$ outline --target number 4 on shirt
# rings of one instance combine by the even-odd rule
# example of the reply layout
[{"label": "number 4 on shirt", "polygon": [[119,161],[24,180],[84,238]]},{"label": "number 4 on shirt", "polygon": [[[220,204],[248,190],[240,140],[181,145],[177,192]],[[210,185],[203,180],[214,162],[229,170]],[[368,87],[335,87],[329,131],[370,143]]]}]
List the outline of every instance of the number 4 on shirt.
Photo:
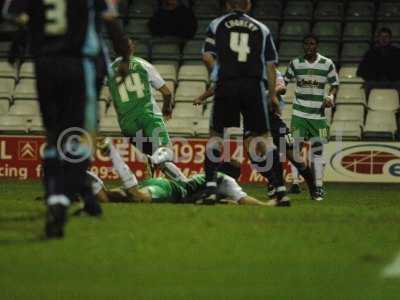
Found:
[{"label": "number 4 on shirt", "polygon": [[231,32],[230,37],[230,49],[234,52],[238,53],[238,61],[241,62],[247,62],[247,57],[250,52],[250,48],[248,44],[249,40],[249,34],[247,33]]}]

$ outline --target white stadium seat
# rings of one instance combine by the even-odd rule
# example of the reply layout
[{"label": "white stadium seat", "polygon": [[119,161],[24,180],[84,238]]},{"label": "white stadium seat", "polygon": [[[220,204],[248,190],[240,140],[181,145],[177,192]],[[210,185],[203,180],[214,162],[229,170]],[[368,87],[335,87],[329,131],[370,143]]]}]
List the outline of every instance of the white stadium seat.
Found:
[{"label": "white stadium seat", "polygon": [[40,116],[40,110],[38,101],[34,100],[18,100],[20,101],[16,101],[10,106],[9,111],[9,115],[33,116]]},{"label": "white stadium seat", "polygon": [[154,66],[160,74],[164,80],[171,80],[175,82],[176,82],[177,78],[177,72],[176,65],[172,64],[166,64],[162,63],[164,64],[158,64],[154,65]]},{"label": "white stadium seat", "polygon": [[205,82],[195,81],[180,81],[180,82],[176,91],[175,100],[176,101],[188,101],[192,102],[195,98],[202,94],[206,89],[206,84]]},{"label": "white stadium seat", "polygon": [[286,92],[284,96],[283,94],[284,101],[287,103],[293,103],[295,98],[296,83],[289,83],[286,88]]},{"label": "white stadium seat", "polygon": [[339,71],[339,81],[342,83],[362,83],[364,80],[360,77],[358,77],[356,73],[357,71],[357,65],[345,65],[341,67]]},{"label": "white stadium seat", "polygon": [[14,68],[6,61],[0,61],[0,77],[9,78],[11,78],[15,79],[16,77],[16,72],[15,68]]},{"label": "white stadium seat", "polygon": [[360,105],[337,105],[336,107],[336,111],[334,117],[334,121],[351,121],[358,122],[361,126],[364,122],[364,106]]},{"label": "white stadium seat", "polygon": [[45,130],[42,122],[42,118],[40,117],[33,117],[28,121],[29,131],[32,132],[44,132]]},{"label": "white stadium seat", "polygon": [[334,120],[330,128],[330,135],[331,139],[344,140],[361,140],[362,133],[362,129],[360,125],[357,121],[336,121]]},{"label": "white stadium seat", "polygon": [[19,78],[35,78],[35,70],[34,63],[32,62],[24,62],[21,67],[19,71]]},{"label": "white stadium seat", "polygon": [[117,116],[117,114],[115,108],[113,104],[111,104],[106,110],[106,116],[108,117],[112,117],[116,118]]},{"label": "white stadium seat", "polygon": [[368,107],[373,110],[390,111],[394,111],[398,109],[399,107],[399,97],[398,92],[394,89],[372,89],[370,93],[368,103]]},{"label": "white stadium seat", "polygon": [[21,131],[26,132],[28,131],[27,120],[25,116],[15,116],[5,115],[7,116],[2,116],[0,119],[0,131]]},{"label": "white stadium seat", "polygon": [[100,119],[99,130],[103,133],[120,133],[120,128],[117,119],[114,117],[104,117]]},{"label": "white stadium seat", "polygon": [[384,138],[393,139],[394,134],[397,129],[396,117],[394,112],[382,111],[372,111],[372,110],[368,112],[364,129],[364,138]]},{"label": "white stadium seat", "polygon": [[36,99],[38,98],[37,94],[36,85],[36,80],[32,79],[23,79],[16,85],[13,98],[16,99]]},{"label": "white stadium seat", "polygon": [[111,100],[111,95],[109,89],[106,85],[103,85],[100,90],[99,96],[99,100],[105,101],[106,102],[110,102]]},{"label": "white stadium seat", "polygon": [[337,105],[338,104],[361,104],[365,105],[366,103],[366,99],[364,89],[363,89],[361,84],[341,84],[339,90],[336,100]]},{"label": "white stadium seat", "polygon": [[167,121],[166,122],[167,130],[173,135],[181,135],[190,136],[194,135],[194,122],[193,118],[189,118],[181,117],[182,118],[177,117],[173,117],[173,118]]},{"label": "white stadium seat", "polygon": [[186,80],[195,80],[208,82],[209,78],[208,72],[207,68],[203,65],[182,65],[179,71],[178,78],[179,81]]},{"label": "white stadium seat", "polygon": [[5,98],[10,100],[12,99],[12,95],[15,87],[15,80],[10,78],[0,78],[0,98]]},{"label": "white stadium seat", "polygon": [[188,118],[194,118],[192,119],[199,118],[201,115],[201,108],[199,108],[195,107],[192,103],[178,102],[178,104],[177,102],[173,111],[173,117],[176,118],[174,117],[183,118],[181,117]]},{"label": "white stadium seat", "polygon": [[0,115],[4,115],[8,114],[10,104],[9,100],[5,99],[0,99]]},{"label": "white stadium seat", "polygon": [[106,116],[106,114],[108,103],[104,101],[98,101],[98,115],[101,119],[104,116]]}]

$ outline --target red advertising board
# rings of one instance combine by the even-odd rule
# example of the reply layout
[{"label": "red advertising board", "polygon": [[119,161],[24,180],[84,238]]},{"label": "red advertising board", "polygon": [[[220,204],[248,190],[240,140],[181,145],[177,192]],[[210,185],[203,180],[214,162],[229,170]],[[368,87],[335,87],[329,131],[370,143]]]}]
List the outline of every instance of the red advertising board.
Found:
[{"label": "red advertising board", "polygon": [[[43,136],[0,136],[0,179],[10,178],[22,180],[33,179],[40,179],[42,172],[42,158],[45,145],[45,140]],[[206,139],[173,139],[173,147],[175,155],[175,160],[185,175],[189,176],[203,171],[203,166],[205,151]],[[127,139],[121,138],[115,138],[113,141],[120,154],[129,167],[133,170],[139,179],[143,176],[144,170],[143,158]],[[243,151],[243,147],[239,141],[229,141],[230,155],[242,163],[242,173],[240,181],[244,183],[253,182],[263,182],[264,178],[252,169],[247,158],[242,155]],[[98,149],[93,156],[92,170],[103,179],[118,179],[117,175],[113,169],[109,158],[102,155]],[[226,157],[231,156],[226,154]]]}]

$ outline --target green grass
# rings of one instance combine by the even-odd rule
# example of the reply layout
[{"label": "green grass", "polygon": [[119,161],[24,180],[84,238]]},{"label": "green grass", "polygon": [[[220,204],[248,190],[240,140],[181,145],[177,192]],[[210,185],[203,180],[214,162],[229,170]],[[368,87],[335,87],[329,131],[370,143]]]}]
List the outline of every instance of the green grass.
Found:
[{"label": "green grass", "polygon": [[[229,206],[155,205],[142,205],[112,204],[104,205],[105,214],[101,219],[81,218],[70,218],[66,231],[66,239],[59,241],[43,241],[39,239],[43,226],[42,217],[44,210],[41,204],[32,200],[42,192],[38,182],[1,181],[0,188],[0,299],[8,300],[15,299],[200,299],[324,299],[399,299],[400,283],[397,279],[388,280],[381,277],[382,269],[394,259],[400,249],[400,197],[397,186],[342,184],[327,185],[329,193],[325,202],[317,203],[307,200],[307,193],[294,197],[292,208],[270,208]],[[262,199],[264,193],[261,186],[247,186],[246,190]]]}]

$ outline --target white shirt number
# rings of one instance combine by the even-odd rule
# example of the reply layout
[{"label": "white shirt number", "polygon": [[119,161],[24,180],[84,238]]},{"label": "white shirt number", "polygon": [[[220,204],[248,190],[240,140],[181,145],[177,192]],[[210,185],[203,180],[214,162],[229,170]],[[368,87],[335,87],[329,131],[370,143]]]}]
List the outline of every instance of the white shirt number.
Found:
[{"label": "white shirt number", "polygon": [[44,0],[44,3],[47,7],[45,15],[46,19],[45,32],[50,35],[61,35],[66,33],[67,27],[66,11],[67,9],[65,0]]},{"label": "white shirt number", "polygon": [[249,34],[247,33],[231,32],[230,37],[230,49],[235,52],[238,53],[238,61],[241,62],[245,62],[247,61],[247,57],[250,52],[250,48],[248,44],[249,40]]},{"label": "white shirt number", "polygon": [[[139,74],[135,73],[131,74],[125,78],[124,83],[119,85],[119,92],[121,99],[122,102],[127,102],[129,101],[129,97],[128,92],[135,92],[137,96],[137,98],[142,98],[146,95],[144,93],[145,87],[140,78]],[[121,77],[117,77],[117,81],[121,81]]]}]

